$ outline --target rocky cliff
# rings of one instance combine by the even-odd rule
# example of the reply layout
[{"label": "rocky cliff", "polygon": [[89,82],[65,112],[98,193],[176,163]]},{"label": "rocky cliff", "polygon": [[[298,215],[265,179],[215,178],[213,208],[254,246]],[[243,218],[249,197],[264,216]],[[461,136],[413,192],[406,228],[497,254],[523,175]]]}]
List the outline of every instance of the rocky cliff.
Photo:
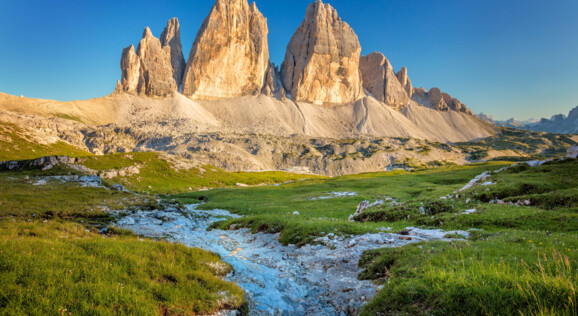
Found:
[{"label": "rocky cliff", "polygon": [[[183,82],[183,94],[194,99],[208,99],[229,98],[249,95],[260,94],[264,87],[267,74],[270,69],[269,56],[267,37],[268,31],[266,18],[259,11],[254,3],[249,5],[246,0],[217,0],[198,33],[189,56]],[[274,82],[273,78],[269,81]]]},{"label": "rocky cliff", "polygon": [[408,76],[408,72],[406,67],[402,67],[401,69],[396,75],[402,86],[408,95],[411,97],[413,93],[413,86],[411,81]]},{"label": "rocky cliff", "polygon": [[182,50],[181,40],[180,35],[180,26],[179,22],[177,18],[171,18],[167,23],[166,29],[162,32],[160,40],[163,47],[169,46],[170,50],[170,57],[173,73],[173,77],[178,87],[182,86],[182,81],[184,74],[186,64]]},{"label": "rocky cliff", "polygon": [[364,96],[359,68],[359,63],[361,48],[358,38],[351,27],[340,19],[335,9],[330,5],[318,0],[307,7],[306,17],[291,39],[281,69],[281,75],[284,86],[296,102],[300,101],[317,104],[343,104],[353,102]]},{"label": "rocky cliff", "polygon": [[474,114],[463,104],[459,100],[455,98],[446,93],[441,92],[440,88],[432,88],[428,91],[425,90],[425,88],[414,88],[413,91],[412,100],[422,105],[433,109],[439,111],[452,111],[461,112],[470,115]]},{"label": "rocky cliff", "polygon": [[154,97],[164,97],[172,95],[177,91],[180,84],[180,74],[182,66],[179,60],[179,51],[182,57],[178,19],[171,19],[163,33],[163,42],[154,36],[148,27],[145,28],[143,35],[136,52],[133,45],[124,49],[122,54],[121,63],[122,78],[121,83],[122,90],[129,93]]},{"label": "rocky cliff", "polygon": [[412,85],[407,76],[407,70],[399,72],[400,76],[404,82],[404,84],[401,83],[392,66],[386,57],[377,51],[366,56],[362,56],[360,62],[360,69],[363,81],[363,87],[379,101],[385,103],[393,108],[398,110],[407,107],[411,95],[407,92],[406,87]]}]

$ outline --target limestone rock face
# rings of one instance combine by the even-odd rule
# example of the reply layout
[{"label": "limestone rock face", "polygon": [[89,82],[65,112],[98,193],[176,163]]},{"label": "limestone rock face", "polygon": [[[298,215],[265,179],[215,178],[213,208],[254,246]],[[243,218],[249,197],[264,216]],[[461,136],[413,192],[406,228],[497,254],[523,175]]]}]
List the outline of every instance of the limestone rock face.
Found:
[{"label": "limestone rock face", "polygon": [[398,110],[407,106],[410,98],[405,89],[396,75],[391,64],[383,54],[375,52],[366,56],[362,56],[360,62],[360,69],[363,80],[363,87],[378,100],[385,103]]},{"label": "limestone rock face", "polygon": [[138,46],[137,54],[140,58],[141,63],[140,72],[140,77],[138,89],[138,93],[150,96],[165,96],[172,95],[178,88],[173,77],[173,73],[170,54],[170,47],[166,46],[163,48],[159,39],[153,36],[151,30],[147,27],[144,32],[143,37]]},{"label": "limestone rock face", "polygon": [[303,101],[316,104],[341,104],[353,102],[364,96],[359,68],[359,62],[361,47],[358,39],[351,27],[340,19],[335,9],[330,5],[318,0],[307,8],[306,17],[291,39],[289,43],[281,70],[281,75],[284,87],[291,94],[293,101]]},{"label": "limestone rock face", "polygon": [[267,37],[268,31],[266,18],[260,13],[255,4],[249,5],[246,0],[217,0],[198,33],[189,56],[183,82],[183,95],[197,99],[211,99],[236,97],[248,95],[259,94],[263,88],[267,73],[269,69],[269,55]]},{"label": "limestone rock face", "polygon": [[180,26],[179,22],[177,18],[171,18],[167,23],[167,25],[163,32],[162,32],[160,40],[163,47],[168,46],[170,49],[171,62],[173,73],[173,77],[178,87],[182,86],[182,79],[185,71],[186,63],[183,55],[180,34]]},{"label": "limestone rock face", "polygon": [[278,68],[271,62],[268,68],[265,79],[263,88],[262,89],[261,94],[269,96],[276,96],[282,98],[286,97],[284,88],[282,84],[280,74]]},{"label": "limestone rock face", "polygon": [[406,67],[402,67],[401,69],[396,75],[399,81],[406,92],[408,96],[412,97],[411,96],[413,92],[413,88],[412,83],[408,76],[407,69]]},{"label": "limestone rock face", "polygon": [[121,83],[121,87],[124,92],[141,95],[163,97],[173,95],[178,90],[184,67],[184,60],[181,47],[180,38],[179,23],[177,19],[173,18],[168,23],[162,34],[163,42],[154,36],[148,27],[144,30],[143,35],[136,52],[133,45],[128,47],[123,50],[121,61],[121,68],[122,74]]},{"label": "limestone rock face", "polygon": [[132,45],[123,50],[121,61],[121,65],[122,75],[121,83],[123,91],[128,92],[136,92],[138,88],[140,77],[140,58],[136,55],[134,46]]},{"label": "limestone rock face", "polygon": [[469,109],[457,99],[446,93],[441,92],[440,88],[431,88],[428,92],[423,88],[414,88],[414,92],[412,96],[412,100],[424,106],[440,111],[453,111],[465,113],[469,115],[473,115],[470,109]]}]

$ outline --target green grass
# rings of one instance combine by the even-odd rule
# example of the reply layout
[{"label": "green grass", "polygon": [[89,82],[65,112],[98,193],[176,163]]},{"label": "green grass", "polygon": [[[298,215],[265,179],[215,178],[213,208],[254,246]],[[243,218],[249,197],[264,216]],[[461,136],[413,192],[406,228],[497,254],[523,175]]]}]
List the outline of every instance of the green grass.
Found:
[{"label": "green grass", "polygon": [[108,210],[121,210],[131,206],[144,206],[149,204],[154,198],[146,196],[139,196],[129,193],[99,188],[85,188],[73,183],[61,183],[55,180],[46,185],[34,186],[35,177],[20,173],[0,173],[0,218],[11,217],[26,218],[30,219],[35,217],[42,218],[62,218],[67,219],[76,218],[81,219],[108,220]]},{"label": "green grass", "polygon": [[[472,178],[486,170],[496,170],[508,164],[502,163],[490,163],[465,166],[449,166],[409,173],[404,171],[363,174],[326,179],[316,179],[298,182],[275,187],[220,189],[203,192],[180,194],[173,196],[184,203],[189,203],[201,200],[208,201],[201,208],[208,209],[218,208],[226,209],[246,216],[244,217],[219,223],[217,227],[226,228],[233,224],[250,227],[255,231],[281,232],[281,242],[286,243],[303,244],[318,236],[331,232],[339,234],[357,234],[376,231],[384,223],[350,223],[348,219],[355,211],[359,203],[364,200],[374,201],[391,197],[401,201],[437,199],[460,188]],[[357,196],[318,200],[311,199],[329,194],[332,192],[356,192]],[[412,219],[386,224],[396,229],[401,229],[412,223]],[[295,211],[299,212],[300,216],[292,215]]]},{"label": "green grass", "polygon": [[28,136],[26,136],[22,129],[14,125],[0,122],[0,161],[34,159],[45,156],[54,155],[83,156],[91,155],[89,153],[69,144],[65,142],[61,141],[46,145],[37,143]]},{"label": "green grass", "polygon": [[493,234],[479,234],[469,241],[420,243],[400,248],[389,248],[367,252],[359,264],[366,269],[360,278],[373,279],[385,286],[365,308],[362,315],[563,315],[574,315],[578,314],[577,295],[578,241],[575,234],[571,235],[560,233],[547,234],[539,231],[510,231]]},{"label": "green grass", "polygon": [[109,170],[118,170],[132,166],[140,166],[140,173],[116,178],[108,182],[117,182],[132,190],[142,192],[151,192],[163,194],[192,191],[204,188],[227,187],[234,186],[239,183],[249,185],[259,185],[279,183],[303,179],[318,178],[322,177],[311,175],[293,174],[282,172],[230,172],[208,165],[198,168],[177,170],[171,163],[161,158],[158,153],[130,153],[101,156],[95,156],[83,158],[81,163],[89,168],[100,171]]},{"label": "green grass", "polygon": [[239,308],[244,302],[242,289],[219,278],[230,272],[230,267],[219,261],[218,257],[204,251],[170,243],[145,240],[132,236],[112,235],[104,236],[88,230],[83,226],[69,222],[51,221],[44,223],[38,221],[26,222],[19,220],[0,220],[0,315],[53,315],[64,314],[58,310],[66,310],[65,315],[148,315],[209,314],[225,308]]},{"label": "green grass", "polygon": [[[64,309],[75,314],[172,314],[210,313],[224,307],[238,308],[243,302],[242,293],[238,288],[219,279],[228,269],[214,270],[218,258],[208,253],[162,242],[141,241],[124,230],[112,229],[109,236],[98,235],[87,224],[102,226],[111,220],[105,210],[137,207],[146,209],[161,207],[149,193],[170,193],[182,203],[207,202],[200,207],[206,209],[222,208],[246,216],[218,223],[215,227],[227,229],[234,224],[265,232],[280,232],[282,243],[303,244],[329,233],[345,235],[380,231],[381,227],[392,227],[395,232],[409,226],[451,230],[476,228],[471,238],[465,241],[420,243],[400,248],[382,249],[365,253],[360,263],[365,271],[359,276],[385,286],[362,313],[370,315],[578,315],[576,291],[578,280],[578,161],[566,160],[531,168],[521,165],[490,177],[496,185],[476,187],[451,199],[439,199],[462,187],[471,179],[484,171],[502,168],[511,162],[494,162],[461,166],[446,166],[413,172],[397,171],[327,178],[279,173],[231,173],[209,166],[179,170],[157,153],[138,153],[91,156],[86,153],[71,153],[87,166],[100,172],[139,165],[140,173],[108,180],[106,184],[120,183],[141,195],[101,189],[81,188],[75,185],[55,183],[49,186],[31,186],[38,176],[75,173],[62,167],[47,171],[0,172],[0,314],[49,314]],[[489,150],[513,149],[530,158],[557,157],[571,141],[565,136],[503,129],[501,135],[474,143],[457,145],[474,159],[485,157]],[[30,142],[10,126],[10,149],[1,154],[33,158],[55,153],[54,148],[26,147]],[[370,209],[353,224],[347,220],[362,200],[373,200],[395,198],[401,205],[386,204]],[[359,195],[328,199],[316,199],[332,192],[354,192]],[[529,200],[532,206],[489,204],[499,199],[506,203]],[[294,181],[280,186],[234,187],[238,183],[253,185],[280,183]],[[224,289],[230,293],[229,307],[218,299]],[[461,213],[472,207],[478,211],[468,216]],[[200,192],[187,192],[205,187],[218,189]],[[8,138],[4,130],[0,143]]]},{"label": "green grass", "polygon": [[112,219],[107,210],[162,209],[155,196],[139,195],[100,188],[83,188],[76,184],[55,181],[43,186],[33,186],[40,176],[68,174],[70,170],[59,167],[46,172],[35,170],[0,173],[0,315],[49,315],[53,314],[96,315],[173,315],[210,314],[225,308],[237,309],[244,306],[244,292],[237,286],[221,279],[230,271],[230,267],[208,252],[162,241],[154,241],[137,237],[128,231],[112,227],[108,229],[107,235],[99,234],[97,228],[109,226]]},{"label": "green grass", "polygon": [[[578,160],[553,161],[535,169],[522,165],[491,176],[492,186],[477,186],[456,197],[454,192],[483,171],[498,169],[509,164],[498,162],[465,166],[449,166],[408,173],[400,171],[311,180],[275,187],[224,189],[176,195],[183,203],[205,200],[202,209],[224,208],[246,216],[242,218],[219,223],[217,227],[226,229],[233,224],[251,227],[253,231],[281,232],[281,242],[301,244],[328,233],[353,234],[376,232],[378,227],[391,227],[396,231],[408,226],[450,230],[475,228],[470,239],[465,241],[420,243],[398,248],[388,248],[367,252],[359,263],[364,270],[360,277],[383,285],[383,289],[363,310],[362,315],[578,315],[576,290],[578,284],[578,204],[576,200],[578,185]],[[401,205],[386,204],[371,209],[354,224],[346,221],[361,200],[373,201],[387,196],[395,198]],[[357,192],[359,196],[320,200],[310,199],[336,192]],[[504,205],[487,203],[497,199],[514,202],[529,200],[533,206]],[[462,211],[476,207],[477,212],[466,216]],[[449,199],[439,199],[449,194],[455,196]],[[291,215],[298,210],[301,215]],[[421,214],[422,205],[426,214]]]},{"label": "green grass", "polygon": [[[422,216],[414,211],[415,223],[419,225],[441,227],[445,229],[480,228],[469,241],[457,241],[449,245],[443,242],[425,243],[394,249],[382,249],[366,253],[360,264],[365,270],[360,277],[384,284],[384,288],[364,310],[363,315],[553,315],[578,315],[577,295],[578,279],[578,206],[577,197],[578,179],[572,175],[578,174],[578,161],[574,159],[550,163],[534,168],[521,165],[491,177],[497,184],[489,187],[475,187],[453,202],[454,209],[431,216]],[[496,199],[509,201],[530,200],[533,207],[485,203]],[[476,207],[477,212],[470,215],[459,214],[455,209],[462,210],[466,207],[464,199],[473,199],[469,207]],[[376,212],[389,212],[385,209]]]}]

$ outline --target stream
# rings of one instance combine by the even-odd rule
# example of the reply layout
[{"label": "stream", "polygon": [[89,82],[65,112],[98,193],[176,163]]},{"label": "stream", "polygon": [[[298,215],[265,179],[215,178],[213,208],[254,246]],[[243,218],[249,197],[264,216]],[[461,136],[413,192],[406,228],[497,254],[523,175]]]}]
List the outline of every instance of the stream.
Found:
[{"label": "stream", "polygon": [[409,227],[403,235],[383,232],[349,237],[343,237],[330,234],[315,240],[320,244],[298,247],[292,245],[284,246],[278,240],[279,234],[251,233],[249,229],[206,231],[210,225],[227,217],[240,217],[225,210],[197,211],[197,205],[188,205],[185,211],[169,208],[162,210],[136,212],[118,220],[116,226],[131,230],[142,236],[160,238],[220,254],[223,260],[233,266],[234,271],[226,279],[239,285],[245,290],[251,315],[355,315],[365,303],[377,293],[378,289],[371,281],[361,281],[356,278],[361,271],[358,265],[359,257],[367,250],[386,247],[398,247],[411,243],[427,240],[450,240],[443,237],[447,234],[457,234],[467,237],[469,233],[461,231],[425,230]]}]

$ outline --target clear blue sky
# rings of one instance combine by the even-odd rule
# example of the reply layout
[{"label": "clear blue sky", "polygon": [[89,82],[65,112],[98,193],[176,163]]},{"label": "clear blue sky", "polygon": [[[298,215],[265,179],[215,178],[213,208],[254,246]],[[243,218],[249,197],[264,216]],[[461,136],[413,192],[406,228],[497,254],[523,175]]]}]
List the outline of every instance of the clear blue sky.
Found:
[{"label": "clear blue sky", "polygon": [[[368,1],[328,0],[338,11],[343,20],[349,23],[358,35],[365,54],[375,51],[383,52],[397,69],[406,65],[414,85],[428,88],[436,86],[460,99],[476,112],[494,114],[497,119],[543,117],[558,113],[565,113],[578,104],[578,0],[384,0]],[[119,64],[122,48],[139,42],[144,26],[150,26],[157,38],[169,18],[176,16],[180,20],[184,52],[187,58],[198,29],[213,4],[211,0],[0,0],[0,91],[16,95],[63,100],[86,99],[110,94],[120,76]],[[290,37],[303,19],[306,7],[313,0],[259,0],[256,4],[268,19],[271,58],[277,65],[281,63]]]}]

